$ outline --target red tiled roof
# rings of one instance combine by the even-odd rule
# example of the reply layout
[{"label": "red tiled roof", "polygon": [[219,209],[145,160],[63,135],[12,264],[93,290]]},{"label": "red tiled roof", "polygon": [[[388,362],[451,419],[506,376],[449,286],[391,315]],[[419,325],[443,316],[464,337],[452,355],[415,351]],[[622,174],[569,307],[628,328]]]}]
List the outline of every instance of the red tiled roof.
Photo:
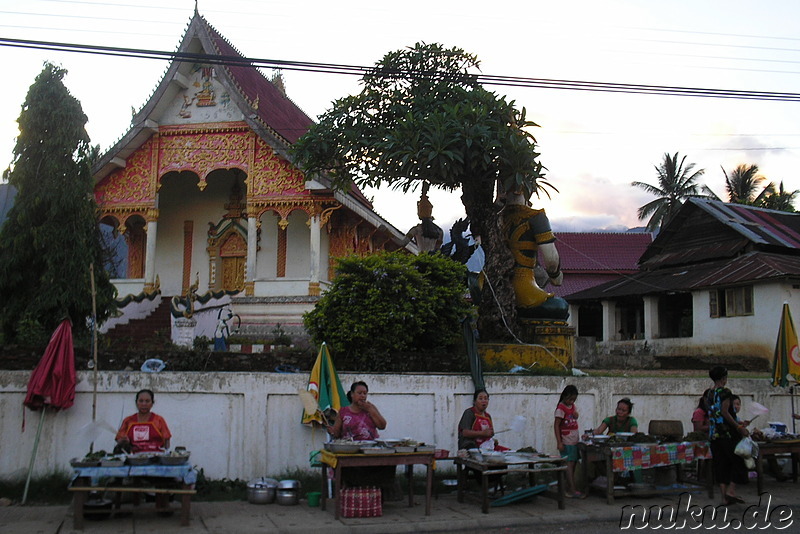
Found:
[{"label": "red tiled roof", "polygon": [[[259,102],[255,111],[261,120],[291,143],[296,142],[314,122],[303,111],[261,73],[256,67],[250,66],[227,65],[223,67],[228,71],[244,97],[251,103]],[[207,28],[219,55],[226,56],[244,57],[220,34],[204,18],[200,17]]]},{"label": "red tiled roof", "polygon": [[651,233],[644,233],[564,232],[556,234],[556,245],[558,250],[562,268],[565,272],[574,271],[595,271],[616,272],[621,271],[632,272],[638,270],[638,260],[653,240]]},{"label": "red tiled roof", "polygon": [[591,274],[581,273],[565,273],[563,282],[561,286],[546,285],[545,290],[552,293],[558,296],[564,298],[571,294],[617,279],[621,275],[613,273],[595,273]]}]

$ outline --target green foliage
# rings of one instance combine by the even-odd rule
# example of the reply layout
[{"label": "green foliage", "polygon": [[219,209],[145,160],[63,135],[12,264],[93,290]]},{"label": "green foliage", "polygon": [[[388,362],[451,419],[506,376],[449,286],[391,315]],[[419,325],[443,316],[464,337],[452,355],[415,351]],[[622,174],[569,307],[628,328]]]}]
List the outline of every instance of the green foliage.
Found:
[{"label": "green foliage", "polygon": [[704,196],[699,192],[700,185],[696,182],[704,173],[703,168],[692,173],[695,163],[686,163],[686,155],[678,161],[678,152],[673,155],[665,153],[661,164],[655,167],[658,178],[658,186],[634,180],[630,185],[640,188],[658,198],[640,207],[637,214],[640,220],[648,218],[647,231],[654,231],[664,226],[679,209],[686,198]]},{"label": "green foliage", "polygon": [[77,99],[72,96],[61,81],[67,71],[48,63],[30,88],[18,120],[20,131],[15,147],[9,182],[19,191],[0,234],[0,315],[0,323],[8,341],[16,336],[24,319],[37,321],[46,332],[52,332],[61,320],[68,315],[76,329],[83,327],[92,313],[92,293],[90,287],[90,264],[94,263],[98,321],[105,319],[114,308],[115,291],[102,267],[104,255],[89,164],[90,144],[85,129],[86,118]]},{"label": "green foliage", "polygon": [[292,345],[292,339],[286,332],[278,322],[275,327],[271,332],[272,336],[272,342],[269,344],[275,345],[288,346]]},{"label": "green foliage", "polygon": [[[67,490],[71,477],[71,473],[63,470],[50,473],[46,475],[32,477],[29,488],[26,503],[32,505],[64,505],[71,502],[72,496]],[[26,476],[14,479],[0,479],[0,498],[7,498],[14,502],[21,501],[24,492]]]},{"label": "green foliage", "polygon": [[513,260],[500,230],[499,206],[494,203],[498,183],[506,191],[519,191],[528,196],[553,187],[543,179],[543,169],[530,128],[537,126],[527,119],[525,109],[517,109],[515,103],[483,88],[471,72],[479,68],[478,58],[459,48],[446,48],[439,44],[418,43],[413,47],[388,53],[362,78],[363,90],[358,94],[339,99],[293,147],[294,162],[307,173],[325,173],[332,178],[334,187],[347,191],[352,183],[376,187],[386,185],[406,191],[424,183],[447,190],[461,189],[461,199],[471,223],[472,235],[480,236],[486,259],[484,270],[493,283],[497,299],[481,300],[479,325],[484,340],[501,339],[506,328],[501,327],[499,310],[514,325],[516,317],[511,281]]},{"label": "green foliage", "polygon": [[247,482],[239,479],[210,479],[206,477],[203,468],[199,469],[195,487],[197,494],[194,500],[201,501],[227,501],[246,500],[247,496]]},{"label": "green foliage", "polygon": [[466,271],[463,265],[438,254],[411,255],[399,252],[370,255],[365,257],[349,256],[338,260],[337,273],[332,285],[311,312],[304,316],[305,325],[316,345],[326,342],[334,354],[357,358],[368,368],[374,369],[387,354],[397,352],[429,351],[451,346],[459,340],[461,333],[460,321],[470,313],[470,305],[464,300]]}]

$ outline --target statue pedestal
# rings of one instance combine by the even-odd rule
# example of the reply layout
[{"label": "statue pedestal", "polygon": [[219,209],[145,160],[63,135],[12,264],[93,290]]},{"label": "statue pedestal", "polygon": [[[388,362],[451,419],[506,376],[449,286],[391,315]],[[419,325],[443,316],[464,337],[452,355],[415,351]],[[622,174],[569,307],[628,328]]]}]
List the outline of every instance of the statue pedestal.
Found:
[{"label": "statue pedestal", "polygon": [[172,340],[176,345],[191,348],[193,346],[195,335],[195,329],[197,322],[194,318],[175,318],[173,325]]},{"label": "statue pedestal", "polygon": [[479,354],[487,365],[504,368],[508,370],[515,366],[519,366],[531,369],[542,367],[563,370],[570,370],[573,366],[574,357],[575,329],[567,325],[566,321],[522,319],[520,337],[525,344],[478,343],[478,350]]}]

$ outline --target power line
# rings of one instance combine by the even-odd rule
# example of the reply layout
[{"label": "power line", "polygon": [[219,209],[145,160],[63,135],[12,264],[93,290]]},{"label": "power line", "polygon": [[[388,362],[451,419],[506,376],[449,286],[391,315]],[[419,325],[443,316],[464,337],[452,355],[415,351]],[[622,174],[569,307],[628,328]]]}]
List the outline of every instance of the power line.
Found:
[{"label": "power line", "polygon": [[[88,45],[23,39],[0,38],[0,46],[69,52],[172,61],[187,61],[232,67],[269,68],[335,74],[425,77],[444,79],[453,78],[453,74],[436,72],[377,70],[373,67],[339,64],[252,58],[240,56],[228,56],[181,52],[171,52],[133,48]],[[619,83],[490,75],[480,74],[467,76],[485,85],[492,85],[582,91],[670,96],[683,96],[771,101],[800,102],[800,93],[757,91]]]}]

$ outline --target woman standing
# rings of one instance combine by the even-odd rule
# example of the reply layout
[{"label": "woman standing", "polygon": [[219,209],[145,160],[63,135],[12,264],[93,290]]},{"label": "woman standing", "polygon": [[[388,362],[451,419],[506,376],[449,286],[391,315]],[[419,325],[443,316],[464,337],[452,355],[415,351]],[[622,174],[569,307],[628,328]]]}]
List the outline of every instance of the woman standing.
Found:
[{"label": "woman standing", "polygon": [[720,486],[723,505],[741,503],[745,501],[736,495],[736,484],[743,484],[748,482],[748,475],[743,459],[734,453],[735,447],[739,439],[750,435],[746,427],[738,424],[732,405],[733,393],[726,387],[728,374],[727,369],[721,366],[716,366],[710,370],[709,375],[714,382],[714,387],[706,391],[706,402],[708,409],[710,446],[713,458],[714,477]]}]

